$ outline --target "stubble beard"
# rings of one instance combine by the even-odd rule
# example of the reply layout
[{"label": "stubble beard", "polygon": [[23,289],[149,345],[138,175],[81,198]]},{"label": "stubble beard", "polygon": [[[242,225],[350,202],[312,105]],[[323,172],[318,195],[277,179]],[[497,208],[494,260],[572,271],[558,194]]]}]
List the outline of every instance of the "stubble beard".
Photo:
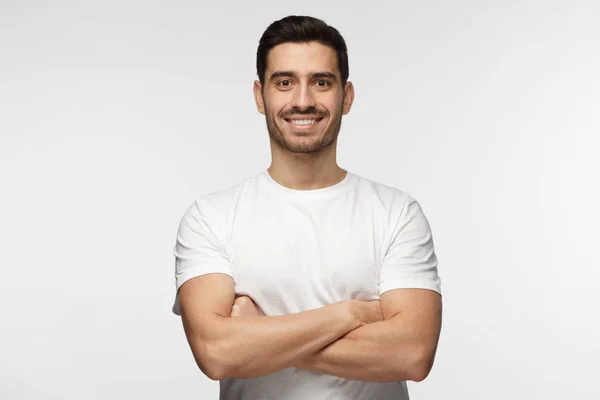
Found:
[{"label": "stubble beard", "polygon": [[342,112],[340,111],[337,116],[327,128],[323,134],[318,138],[306,137],[297,137],[290,140],[275,123],[272,113],[267,108],[265,113],[268,132],[271,140],[275,145],[284,150],[298,155],[303,154],[317,156],[326,149],[336,143],[341,127]]}]

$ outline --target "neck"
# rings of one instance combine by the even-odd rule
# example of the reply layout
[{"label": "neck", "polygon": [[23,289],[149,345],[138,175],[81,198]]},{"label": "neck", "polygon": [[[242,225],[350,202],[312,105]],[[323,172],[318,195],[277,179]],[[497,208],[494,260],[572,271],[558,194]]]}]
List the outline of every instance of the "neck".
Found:
[{"label": "neck", "polygon": [[317,153],[309,154],[303,154],[291,153],[271,143],[272,161],[268,171],[271,178],[281,185],[291,189],[300,190],[313,190],[320,189],[335,185],[344,179],[347,172],[338,166],[336,160],[336,142],[321,151]]}]

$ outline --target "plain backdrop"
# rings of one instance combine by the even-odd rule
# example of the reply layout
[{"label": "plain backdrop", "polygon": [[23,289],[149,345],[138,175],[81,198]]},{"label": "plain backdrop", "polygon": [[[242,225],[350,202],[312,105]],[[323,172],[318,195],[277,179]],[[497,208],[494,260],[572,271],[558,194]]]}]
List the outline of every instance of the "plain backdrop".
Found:
[{"label": "plain backdrop", "polygon": [[118,400],[125,399],[217,399],[218,384],[203,376],[194,363],[178,317],[170,313],[175,291],[173,249],[178,222],[194,198],[238,183],[269,167],[270,155],[264,117],[257,113],[252,96],[256,48],[261,34],[271,22],[291,14],[318,16],[338,29],[349,45],[350,77],[357,89],[353,111],[343,120],[338,149],[340,165],[359,175],[406,191],[421,203],[433,230],[444,294],[444,323],[435,365],[425,382],[409,384],[413,400],[599,399],[600,317],[599,207],[600,93],[600,3],[596,1],[384,1],[221,2],[133,0],[84,2],[0,1],[0,399]]}]

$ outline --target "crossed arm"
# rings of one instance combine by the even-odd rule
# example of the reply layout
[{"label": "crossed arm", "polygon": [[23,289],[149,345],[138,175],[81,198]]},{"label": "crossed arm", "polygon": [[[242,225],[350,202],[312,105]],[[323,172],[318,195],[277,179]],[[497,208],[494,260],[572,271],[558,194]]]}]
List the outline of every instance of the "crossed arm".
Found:
[{"label": "crossed arm", "polygon": [[441,327],[441,296],[434,291],[419,289],[395,289],[382,294],[381,303],[384,320],[366,325],[354,330],[337,340],[298,362],[296,367],[349,379],[382,382],[405,380],[421,381],[426,378],[432,367]]},{"label": "crossed arm", "polygon": [[349,300],[301,313],[274,317],[241,315],[231,318],[231,312],[235,297],[233,280],[225,274],[208,274],[191,279],[182,285],[179,291],[179,300],[185,333],[198,366],[210,378],[216,380],[227,378],[248,378],[266,375],[290,367],[295,367],[355,380],[376,381],[423,380],[432,366],[441,326],[441,298],[436,292],[417,289],[395,289],[382,294],[380,302],[365,302]]}]

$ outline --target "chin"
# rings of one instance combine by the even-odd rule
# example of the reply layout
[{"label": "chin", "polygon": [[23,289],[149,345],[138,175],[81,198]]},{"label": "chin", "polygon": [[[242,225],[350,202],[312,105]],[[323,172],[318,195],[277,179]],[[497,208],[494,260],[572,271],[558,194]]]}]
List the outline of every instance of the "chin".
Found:
[{"label": "chin", "polygon": [[298,154],[313,154],[321,152],[335,142],[337,136],[330,138],[326,137],[329,125],[322,127],[317,130],[297,130],[291,129],[287,126],[274,123],[271,125],[267,124],[267,126],[271,140],[275,142],[277,146],[291,153]]},{"label": "chin", "polygon": [[284,148],[293,153],[302,154],[311,154],[318,153],[329,147],[336,139],[326,140],[320,136],[316,136],[311,138],[303,137],[305,138],[299,137],[291,138],[291,140],[284,140]]}]

